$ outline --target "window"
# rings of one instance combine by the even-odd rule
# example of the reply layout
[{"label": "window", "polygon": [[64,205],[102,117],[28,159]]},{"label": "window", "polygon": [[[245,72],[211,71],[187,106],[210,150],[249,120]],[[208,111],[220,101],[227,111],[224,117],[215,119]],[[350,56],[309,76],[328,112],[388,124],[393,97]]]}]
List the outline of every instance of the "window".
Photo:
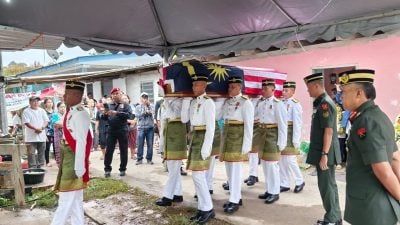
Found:
[{"label": "window", "polygon": [[154,91],[153,82],[141,82],[141,93],[144,92],[148,93],[150,102],[154,102]]},{"label": "window", "polygon": [[102,96],[106,95],[109,96],[113,85],[112,80],[105,80],[101,82],[101,84]]},{"label": "window", "polygon": [[87,96],[91,95],[93,98],[93,83],[87,83],[86,86],[86,90]]}]

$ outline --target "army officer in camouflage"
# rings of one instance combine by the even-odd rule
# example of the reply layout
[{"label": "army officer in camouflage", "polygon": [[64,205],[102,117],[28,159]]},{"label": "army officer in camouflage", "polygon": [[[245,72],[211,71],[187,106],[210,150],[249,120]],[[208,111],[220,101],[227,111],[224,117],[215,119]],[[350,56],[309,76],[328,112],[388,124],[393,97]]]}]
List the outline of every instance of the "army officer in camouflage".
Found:
[{"label": "army officer in camouflage", "polygon": [[310,139],[310,148],[307,159],[307,164],[316,165],[318,181],[318,186],[323,203],[324,208],[326,212],[323,219],[317,221],[317,225],[342,225],[341,214],[339,204],[338,191],[335,178],[335,165],[341,162],[340,150],[337,135],[336,121],[337,119],[336,108],[334,103],[330,97],[325,92],[322,73],[315,73],[304,78],[310,97],[316,98],[313,102],[313,110]]},{"label": "army officer in camouflage", "polygon": [[400,218],[400,154],[397,148],[394,137],[394,130],[391,121],[374,102],[376,95],[375,89],[373,85],[374,77],[374,70],[354,70],[339,74],[339,80],[341,85],[343,106],[347,110],[352,111],[350,119],[352,125],[348,142],[348,155],[346,179],[346,206],[344,219],[354,225],[395,225]]}]

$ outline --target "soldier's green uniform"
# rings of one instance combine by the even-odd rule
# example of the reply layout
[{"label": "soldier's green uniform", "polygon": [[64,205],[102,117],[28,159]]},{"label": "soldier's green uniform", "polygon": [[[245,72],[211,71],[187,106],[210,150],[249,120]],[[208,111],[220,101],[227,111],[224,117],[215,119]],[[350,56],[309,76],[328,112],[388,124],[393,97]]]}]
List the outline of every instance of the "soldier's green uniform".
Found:
[{"label": "soldier's green uniform", "polygon": [[[352,125],[347,145],[348,147],[348,153],[346,177],[346,203],[344,219],[353,225],[395,225],[400,218],[400,204],[392,198],[374,174],[371,164],[375,163],[386,162],[391,163],[393,154],[397,149],[394,137],[394,131],[393,126],[390,120],[371,99],[361,105],[350,117]],[[355,73],[358,71],[347,71],[348,78],[345,78],[346,83],[350,83],[354,81],[353,75],[357,74],[357,80],[366,79],[366,73]],[[341,78],[346,74],[340,74]]]},{"label": "soldier's green uniform", "polygon": [[[325,93],[323,93],[314,100],[310,139],[310,147],[306,162],[317,167],[318,186],[325,211],[324,220],[325,222],[336,223],[341,220],[341,213],[339,203],[338,191],[335,178],[335,164],[341,163],[341,158],[339,145],[337,137],[337,127],[336,122],[337,118],[336,107],[332,99]],[[332,142],[328,154],[328,170],[321,170],[319,163],[322,157],[324,129],[327,128],[333,128]],[[322,79],[322,74],[314,74],[304,78],[306,83],[316,80],[314,77],[318,79]],[[311,81],[308,78],[311,77]]]}]

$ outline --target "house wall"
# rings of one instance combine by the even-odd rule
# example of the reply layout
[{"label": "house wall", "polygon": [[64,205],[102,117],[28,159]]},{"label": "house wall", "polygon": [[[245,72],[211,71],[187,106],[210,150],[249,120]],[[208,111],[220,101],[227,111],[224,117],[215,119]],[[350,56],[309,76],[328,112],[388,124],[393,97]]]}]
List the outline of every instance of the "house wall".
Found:
[{"label": "house wall", "polygon": [[126,83],[126,78],[120,78],[116,79],[113,79],[113,87],[117,87],[120,88],[122,92],[126,93],[127,86]]},{"label": "house wall", "polygon": [[376,73],[375,84],[377,95],[376,102],[389,117],[393,121],[396,115],[400,113],[400,65],[398,55],[400,52],[400,35],[395,34],[393,35],[386,35],[382,38],[377,36],[370,38],[366,38],[350,41],[341,41],[337,43],[331,43],[305,47],[305,51],[297,50],[289,50],[271,53],[264,53],[253,56],[240,57],[232,59],[220,60],[219,63],[241,66],[268,68],[273,68],[277,70],[288,74],[288,80],[292,80],[297,82],[296,98],[298,98],[302,104],[304,112],[303,117],[304,122],[302,136],[304,140],[309,140],[310,124],[312,109],[312,103],[302,79],[313,72],[313,69],[354,66],[359,69],[374,69]]},{"label": "house wall", "polygon": [[126,85],[127,89],[126,92],[130,97],[132,102],[135,103],[139,102],[139,99],[141,91],[141,83],[144,82],[151,82],[153,83],[153,87],[155,100],[159,99],[158,94],[159,94],[157,82],[160,78],[160,76],[161,76],[157,70],[153,70],[155,71],[150,71],[128,75],[126,78]]},{"label": "house wall", "polygon": [[101,81],[97,81],[93,82],[93,95],[94,99],[99,100],[102,98],[101,85]]}]

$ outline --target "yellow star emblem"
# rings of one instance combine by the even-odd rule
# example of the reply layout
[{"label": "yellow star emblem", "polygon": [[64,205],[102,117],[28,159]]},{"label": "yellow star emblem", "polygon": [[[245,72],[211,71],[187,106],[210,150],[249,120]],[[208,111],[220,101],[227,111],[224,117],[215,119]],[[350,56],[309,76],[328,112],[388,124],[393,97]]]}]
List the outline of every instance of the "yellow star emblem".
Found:
[{"label": "yellow star emblem", "polygon": [[220,83],[221,79],[224,80],[229,77],[228,72],[231,69],[227,69],[221,66],[222,65],[212,64],[208,64],[206,65],[209,70],[211,70],[213,71],[209,74],[214,77],[214,80],[217,80],[217,78]]}]

